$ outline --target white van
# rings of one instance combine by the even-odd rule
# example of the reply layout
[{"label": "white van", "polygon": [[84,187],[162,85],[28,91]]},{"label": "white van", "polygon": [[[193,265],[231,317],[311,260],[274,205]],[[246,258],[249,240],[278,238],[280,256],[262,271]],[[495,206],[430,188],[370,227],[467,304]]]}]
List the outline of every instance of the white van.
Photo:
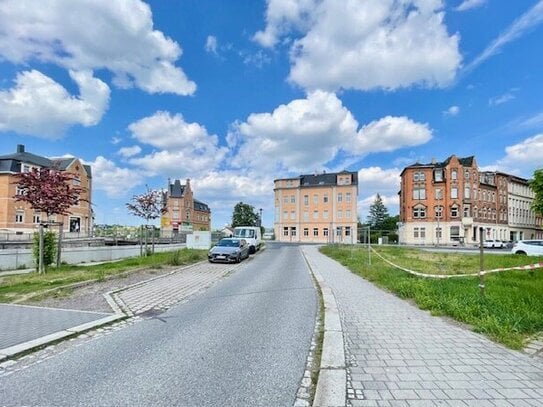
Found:
[{"label": "white van", "polygon": [[233,237],[242,238],[246,240],[249,245],[249,252],[252,254],[259,250],[262,244],[261,231],[260,227],[246,226],[238,226],[240,227],[235,227]]}]

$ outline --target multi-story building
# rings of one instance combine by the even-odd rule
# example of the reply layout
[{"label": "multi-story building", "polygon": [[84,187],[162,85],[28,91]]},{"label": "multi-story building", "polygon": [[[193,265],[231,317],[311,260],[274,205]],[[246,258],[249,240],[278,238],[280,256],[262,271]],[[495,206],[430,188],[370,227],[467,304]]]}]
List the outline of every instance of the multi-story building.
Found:
[{"label": "multi-story building", "polygon": [[527,180],[500,172],[479,171],[474,157],[460,158],[453,155],[443,162],[432,161],[428,164],[417,163],[407,167],[401,173],[399,238],[401,243],[410,244],[475,244],[479,241],[481,227],[484,239],[515,240],[526,238],[534,238],[542,236],[541,219],[534,214],[530,207],[534,197]]},{"label": "multi-story building", "polygon": [[161,224],[162,234],[166,236],[169,234],[176,234],[180,232],[199,231],[211,231],[211,212],[208,205],[194,198],[190,183],[190,179],[187,179],[185,185],[181,184],[180,180],[176,180],[172,183],[168,180],[168,188],[166,194],[166,203],[167,211],[161,218]]},{"label": "multi-story building", "polygon": [[274,183],[275,203],[275,214],[274,227],[276,240],[284,242],[347,243],[357,243],[357,208],[358,186],[358,174],[354,172],[343,171],[338,173],[324,173],[308,175],[301,175],[295,178],[276,179]]},{"label": "multi-story building", "polygon": [[[25,145],[17,145],[16,153],[0,156],[0,231],[19,233],[27,233],[34,232],[40,223],[46,221],[63,223],[64,233],[72,232],[87,235],[92,231],[93,223],[93,214],[91,205],[92,189],[92,178],[90,166],[82,164],[80,160],[74,157],[66,158],[48,158],[36,155],[25,151]],[[17,174],[31,171],[34,168],[55,168],[73,174],[73,184],[82,188],[79,203],[69,209],[70,215],[54,215],[47,220],[47,214],[34,211],[30,204],[20,201],[16,201],[15,197],[17,190]]]}]

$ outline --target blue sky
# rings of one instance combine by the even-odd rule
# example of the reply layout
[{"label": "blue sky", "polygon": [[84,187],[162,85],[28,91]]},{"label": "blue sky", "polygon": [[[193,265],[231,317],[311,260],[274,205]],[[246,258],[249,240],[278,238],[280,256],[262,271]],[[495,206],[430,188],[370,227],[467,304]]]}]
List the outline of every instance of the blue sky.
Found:
[{"label": "blue sky", "polygon": [[499,170],[529,178],[543,163],[543,0],[349,0],[181,0],[177,1],[103,0],[1,0],[0,5],[0,155],[14,152],[17,144],[24,144],[29,152],[50,157],[73,155],[93,165],[93,200],[97,223],[139,224],[124,208],[133,196],[151,188],[165,188],[168,178],[190,179],[197,198],[211,205],[214,229],[229,223],[234,205],[241,200],[263,210],[264,226],[273,225],[273,179],[321,171],[359,171],[359,214],[363,220],[376,193],[380,193],[393,216],[398,210],[399,173],[408,164],[446,159],[449,155],[476,156],[480,168]]}]

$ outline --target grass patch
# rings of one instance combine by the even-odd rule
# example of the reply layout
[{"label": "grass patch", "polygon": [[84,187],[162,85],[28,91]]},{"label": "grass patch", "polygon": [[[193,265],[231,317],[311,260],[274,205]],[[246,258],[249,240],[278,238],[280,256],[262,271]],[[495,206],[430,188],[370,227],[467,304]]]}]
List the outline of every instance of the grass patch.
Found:
[{"label": "grass patch", "polygon": [[[103,281],[110,277],[123,273],[145,269],[160,269],[166,266],[174,265],[178,266],[192,264],[207,259],[207,250],[182,249],[171,252],[158,253],[145,257],[134,257],[112,262],[89,266],[67,265],[62,265],[58,268],[52,267],[44,274],[33,273],[3,277],[0,282],[0,302],[11,303],[29,296],[38,296],[46,291],[57,287],[61,287],[71,284],[94,280]],[[172,264],[172,257],[176,257],[175,264]]]},{"label": "grass patch", "polygon": [[[485,298],[480,297],[477,277],[470,277],[446,279],[430,279],[417,277],[392,267],[373,255],[369,266],[367,249],[338,246],[328,246],[321,249],[324,254],[338,261],[355,273],[396,294],[401,298],[413,300],[421,309],[429,310],[433,315],[449,316],[460,322],[468,324],[477,332],[483,333],[492,339],[514,349],[521,349],[526,339],[534,334],[543,330],[543,269],[534,272],[520,271],[511,271],[485,275]],[[456,274],[477,273],[479,266],[479,256],[470,254],[433,252],[395,247],[378,247],[378,252],[397,265],[416,271],[426,273],[436,273],[440,266],[444,274]],[[543,258],[509,255],[485,254],[485,269],[524,265],[543,261]]]}]

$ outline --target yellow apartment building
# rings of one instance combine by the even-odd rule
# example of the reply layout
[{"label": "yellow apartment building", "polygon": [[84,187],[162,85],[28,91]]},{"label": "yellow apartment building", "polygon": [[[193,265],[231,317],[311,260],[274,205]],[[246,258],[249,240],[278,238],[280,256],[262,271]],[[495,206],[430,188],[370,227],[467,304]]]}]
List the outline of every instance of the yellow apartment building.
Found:
[{"label": "yellow apartment building", "polygon": [[[25,145],[17,145],[16,153],[0,156],[0,232],[15,233],[30,233],[36,231],[41,221],[63,222],[63,228],[65,233],[89,235],[93,226],[93,214],[91,205],[92,189],[92,182],[91,167],[83,164],[78,158],[73,157],[56,159],[39,156],[25,151]],[[79,204],[71,207],[70,214],[66,216],[58,215],[46,220],[46,214],[34,211],[28,203],[15,200],[16,190],[16,175],[23,172],[28,172],[35,168],[45,168],[55,167],[72,174],[74,178],[72,182],[83,189]]]},{"label": "yellow apartment building", "polygon": [[277,241],[286,242],[317,243],[357,243],[357,220],[358,174],[354,172],[343,171],[338,173],[324,173],[304,175],[294,178],[275,179],[274,183],[275,203],[275,213],[274,228]]}]

